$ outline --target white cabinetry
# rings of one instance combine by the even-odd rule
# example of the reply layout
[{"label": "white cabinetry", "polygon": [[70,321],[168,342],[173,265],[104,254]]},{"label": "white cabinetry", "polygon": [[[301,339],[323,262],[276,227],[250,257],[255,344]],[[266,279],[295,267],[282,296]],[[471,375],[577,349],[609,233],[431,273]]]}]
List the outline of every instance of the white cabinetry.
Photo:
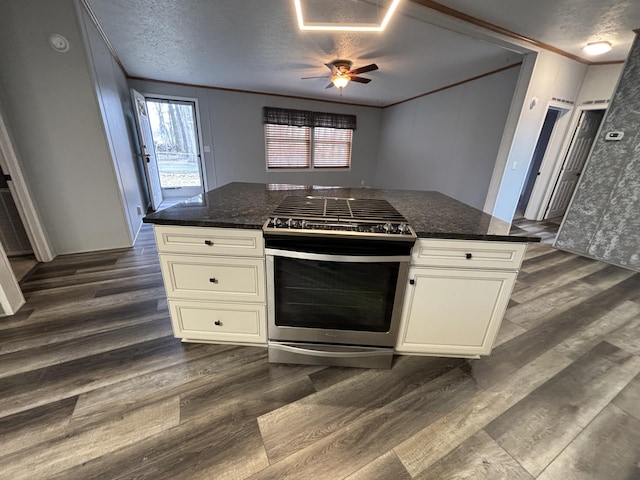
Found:
[{"label": "white cabinetry", "polygon": [[265,269],[263,237],[260,230],[167,226],[155,225],[154,229],[173,328],[175,336],[186,341],[207,341],[219,343],[250,344],[266,344]]},{"label": "white cabinetry", "polygon": [[490,353],[510,297],[526,248],[526,243],[429,239],[418,239],[413,249],[409,278],[396,349],[397,353],[473,357]]}]

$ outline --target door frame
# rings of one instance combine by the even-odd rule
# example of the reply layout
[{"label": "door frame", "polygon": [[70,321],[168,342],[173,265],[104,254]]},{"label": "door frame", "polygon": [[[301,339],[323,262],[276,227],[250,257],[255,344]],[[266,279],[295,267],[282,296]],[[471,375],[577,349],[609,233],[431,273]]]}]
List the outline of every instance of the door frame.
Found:
[{"label": "door frame", "polygon": [[38,214],[25,180],[3,116],[0,111],[0,165],[3,171],[11,177],[8,185],[30,242],[37,261],[42,262],[48,262],[54,259],[56,254],[54,249],[45,235],[45,230]]},{"label": "door frame", "polygon": [[547,169],[547,177],[545,183],[544,190],[541,192],[540,201],[536,206],[533,220],[543,220],[552,197],[555,186],[562,172],[563,165],[570,148],[573,137],[576,130],[583,111],[594,110],[606,110],[609,105],[608,101],[606,103],[590,104],[577,106],[572,113],[569,124],[562,138],[562,143],[559,152],[552,158],[545,158],[541,167]]},{"label": "door frame", "polygon": [[202,136],[199,102],[197,98],[162,94],[143,92],[141,92],[145,99],[173,100],[177,101],[190,102],[194,103],[197,127],[196,129],[198,137],[198,144],[200,160],[200,164],[203,186],[203,192],[209,191],[206,167],[204,146]]},{"label": "door frame", "polygon": [[[524,218],[532,220],[542,220],[541,214],[545,211],[548,202],[545,198],[551,182],[551,191],[554,184],[551,180],[558,158],[563,158],[567,133],[572,120],[574,107],[566,103],[554,101],[547,102],[545,113],[550,109],[560,110],[560,113],[556,121],[543,158],[539,170],[540,174],[531,193],[527,207],[524,213]],[[538,134],[539,138],[544,122],[544,116]]]}]

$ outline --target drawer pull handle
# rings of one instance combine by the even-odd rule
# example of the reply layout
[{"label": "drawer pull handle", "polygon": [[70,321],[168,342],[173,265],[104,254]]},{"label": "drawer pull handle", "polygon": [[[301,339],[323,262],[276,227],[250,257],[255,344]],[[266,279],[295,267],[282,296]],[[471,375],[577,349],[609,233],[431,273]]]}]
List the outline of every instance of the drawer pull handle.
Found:
[{"label": "drawer pull handle", "polygon": [[216,278],[211,278],[208,280],[212,283],[216,284],[218,283],[218,279]]},{"label": "drawer pull handle", "polygon": [[466,253],[466,259],[472,259],[472,254],[470,253]]},{"label": "drawer pull handle", "polygon": [[214,242],[210,240],[205,240],[204,243],[209,246],[213,246]]},{"label": "drawer pull handle", "polygon": [[218,320],[213,323],[217,326],[221,326],[224,324],[219,320]]}]

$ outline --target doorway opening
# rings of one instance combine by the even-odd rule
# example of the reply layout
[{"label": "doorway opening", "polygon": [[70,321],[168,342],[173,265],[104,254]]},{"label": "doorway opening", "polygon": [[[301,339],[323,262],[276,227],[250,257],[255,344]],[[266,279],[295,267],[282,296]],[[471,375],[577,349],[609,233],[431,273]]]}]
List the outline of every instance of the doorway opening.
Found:
[{"label": "doorway opening", "polygon": [[562,166],[555,183],[543,217],[545,219],[560,219],[564,216],[590,152],[606,111],[605,109],[597,109],[589,110],[585,109],[581,111],[577,125],[572,135],[571,142],[562,162]]},{"label": "doorway opening", "polygon": [[540,174],[540,168],[550,142],[554,128],[562,110],[558,108],[550,107],[548,108],[543,124],[529,167],[525,182],[520,195],[515,214],[514,219],[524,218],[537,178]]},{"label": "doorway opening", "polygon": [[195,101],[153,97],[146,96],[146,101],[157,162],[163,201],[173,202],[177,200],[191,197],[204,192],[204,178],[198,126],[197,110]]}]

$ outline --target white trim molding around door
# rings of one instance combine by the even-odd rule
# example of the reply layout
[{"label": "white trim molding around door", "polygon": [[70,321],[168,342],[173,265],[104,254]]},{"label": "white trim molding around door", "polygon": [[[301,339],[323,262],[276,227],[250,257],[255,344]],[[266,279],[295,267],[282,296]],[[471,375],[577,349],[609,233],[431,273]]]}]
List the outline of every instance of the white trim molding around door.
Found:
[{"label": "white trim molding around door", "polygon": [[11,179],[7,182],[35,255],[36,259],[40,262],[49,262],[57,255],[46,237],[44,228],[34,205],[19,164],[18,159],[7,129],[2,112],[0,112],[0,165],[4,173]]}]

